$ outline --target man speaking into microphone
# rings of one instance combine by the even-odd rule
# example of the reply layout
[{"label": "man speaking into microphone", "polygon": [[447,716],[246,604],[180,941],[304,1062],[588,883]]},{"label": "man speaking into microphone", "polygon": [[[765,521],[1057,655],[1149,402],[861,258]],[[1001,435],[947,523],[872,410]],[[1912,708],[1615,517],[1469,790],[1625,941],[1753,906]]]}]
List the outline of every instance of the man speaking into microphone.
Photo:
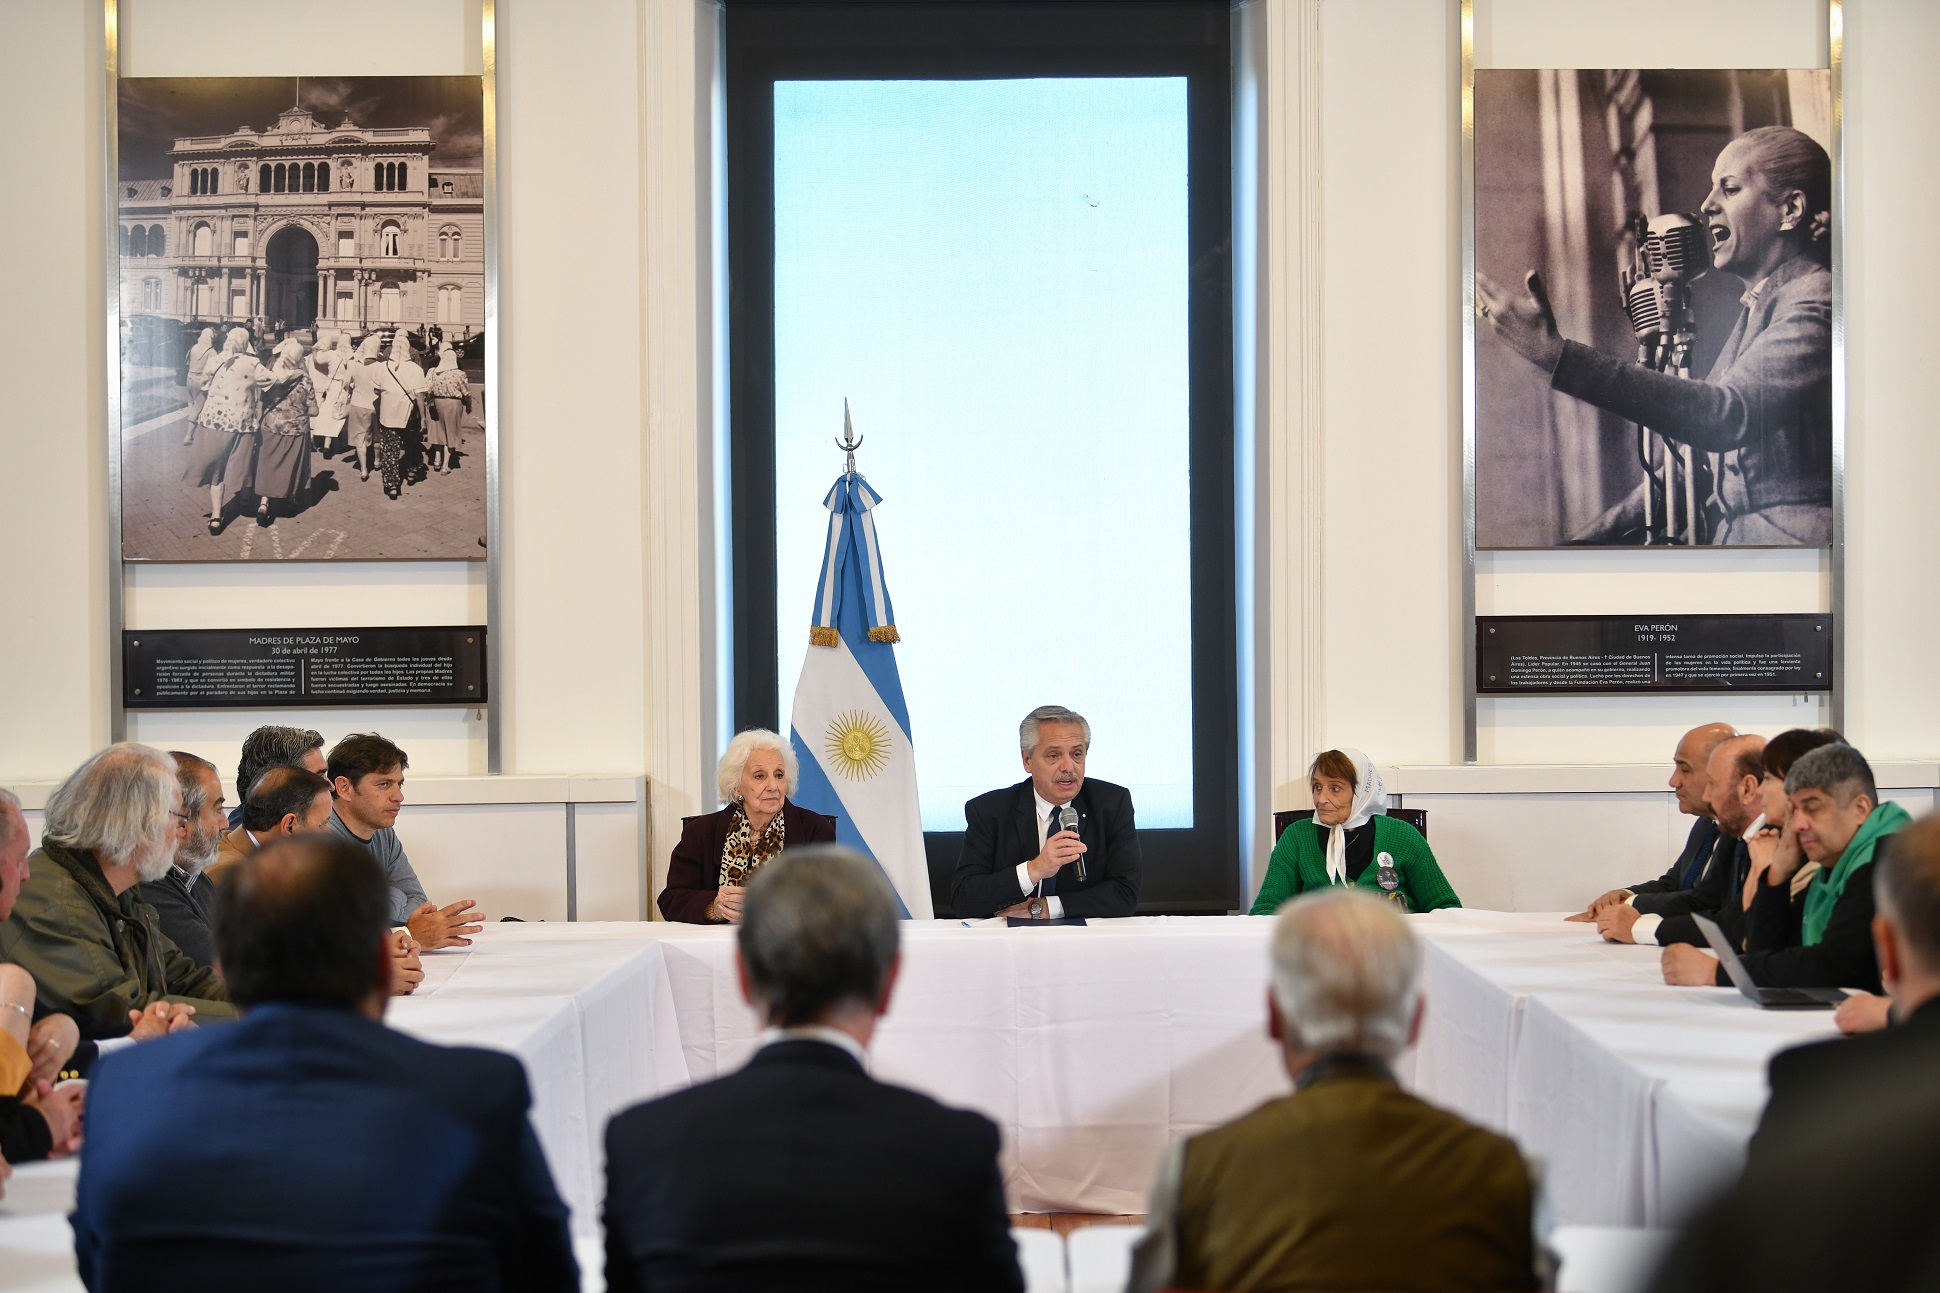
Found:
[{"label": "man speaking into microphone", "polygon": [[1067,917],[1123,917],[1135,914],[1139,894],[1141,858],[1131,796],[1127,788],[1084,776],[1092,731],[1083,716],[1061,706],[1049,705],[1035,709],[1020,723],[1020,752],[1028,780],[983,794],[965,803],[966,834],[951,888],[954,914],[961,918],[1006,916],[1049,920]]}]

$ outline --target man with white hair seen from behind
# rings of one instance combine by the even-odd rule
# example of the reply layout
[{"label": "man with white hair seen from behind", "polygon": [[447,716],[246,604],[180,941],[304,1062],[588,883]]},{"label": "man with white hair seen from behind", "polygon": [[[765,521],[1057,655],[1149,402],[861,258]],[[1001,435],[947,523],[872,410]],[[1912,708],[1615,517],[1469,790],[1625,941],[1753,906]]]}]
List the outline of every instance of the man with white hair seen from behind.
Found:
[{"label": "man with white hair seen from behind", "polygon": [[1174,1146],[1154,1186],[1148,1232],[1136,1251],[1129,1289],[1138,1293],[1169,1287],[1230,1290],[1309,1288],[1409,1290],[1532,1289],[1542,1286],[1541,1251],[1533,1230],[1537,1186],[1514,1143],[1402,1091],[1388,1066],[1420,1029],[1422,951],[1403,917],[1377,897],[1343,887],[1296,898],[1278,913],[1273,938],[1268,1032],[1279,1045],[1296,1090],[1235,1121]]},{"label": "man with white hair seen from behind", "polygon": [[11,917],[0,929],[0,960],[15,962],[34,976],[42,1003],[73,1016],[85,1038],[101,1039],[188,1026],[189,1017],[230,1018],[235,1013],[214,970],[197,965],[161,932],[155,913],[135,892],[138,881],[160,879],[171,868],[184,815],[175,762],[164,752],[138,743],[119,743],[87,759],[47,800],[41,848],[35,851]]}]

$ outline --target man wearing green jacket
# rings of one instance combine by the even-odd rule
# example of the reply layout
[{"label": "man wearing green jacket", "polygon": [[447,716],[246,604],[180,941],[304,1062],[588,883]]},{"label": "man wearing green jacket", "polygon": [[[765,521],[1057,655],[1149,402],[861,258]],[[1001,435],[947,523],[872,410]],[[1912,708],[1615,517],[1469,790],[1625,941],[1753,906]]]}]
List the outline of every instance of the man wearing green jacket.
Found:
[{"label": "man wearing green jacket", "polygon": [[[1854,747],[1839,741],[1810,751],[1793,764],[1786,778],[1789,820],[1780,839],[1754,843],[1753,864],[1757,869],[1760,850],[1770,853],[1749,909],[1744,965],[1756,984],[1777,987],[1832,987],[1881,992],[1880,974],[1871,931],[1875,909],[1871,865],[1883,840],[1910,824],[1910,815],[1897,804],[1881,803],[1871,767]],[[1731,986],[1715,957],[1687,945],[1664,948],[1662,963],[1667,984]],[[1791,880],[1809,860],[1820,868],[1797,899],[1791,896]]]},{"label": "man wearing green jacket", "polygon": [[174,761],[160,751],[134,742],[110,746],[83,763],[48,799],[41,847],[32,856],[11,917],[0,928],[0,960],[16,963],[33,975],[41,1007],[73,1016],[86,1039],[123,1037],[143,1014],[145,1032],[166,1012],[165,1028],[234,1016],[216,973],[193,962],[160,931],[156,911],[138,898],[137,882],[161,878],[171,866],[184,818]]}]

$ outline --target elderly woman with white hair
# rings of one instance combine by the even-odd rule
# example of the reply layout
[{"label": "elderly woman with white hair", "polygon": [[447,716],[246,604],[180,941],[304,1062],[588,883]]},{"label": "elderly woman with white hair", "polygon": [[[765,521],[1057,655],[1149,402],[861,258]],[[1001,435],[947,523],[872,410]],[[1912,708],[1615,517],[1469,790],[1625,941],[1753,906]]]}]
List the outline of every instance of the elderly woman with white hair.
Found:
[{"label": "elderly woman with white hair", "polygon": [[745,884],[755,871],[787,847],[835,841],[836,819],[799,807],[786,799],[798,776],[798,761],[788,740],[774,731],[752,728],[733,738],[717,768],[717,789],[725,808],[713,813],[684,819],[683,835],[670,856],[667,884],[656,901],[665,920],[689,923],[739,923]]},{"label": "elderly woman with white hair", "polygon": [[190,1015],[203,1019],[234,1016],[216,972],[195,963],[161,932],[155,910],[140,899],[137,882],[158,880],[168,872],[187,823],[175,760],[147,745],[120,742],[90,757],[47,799],[41,847],[32,855],[10,919],[0,927],[0,959],[23,967],[34,977],[41,1005],[74,1017],[83,1038],[98,1039],[145,1033],[158,1021],[165,1028],[186,1024]]}]

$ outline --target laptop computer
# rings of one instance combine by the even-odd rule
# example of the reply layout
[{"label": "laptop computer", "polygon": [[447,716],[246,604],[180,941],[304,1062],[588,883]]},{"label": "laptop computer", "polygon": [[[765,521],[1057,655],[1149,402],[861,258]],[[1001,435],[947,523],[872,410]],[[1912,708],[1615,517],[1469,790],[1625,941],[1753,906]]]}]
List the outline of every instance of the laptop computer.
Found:
[{"label": "laptop computer", "polygon": [[1694,914],[1694,919],[1733,983],[1741,993],[1766,1009],[1830,1009],[1845,999],[1847,993],[1835,988],[1805,988],[1761,987],[1755,984],[1729,941],[1715,921],[1701,914]]}]

